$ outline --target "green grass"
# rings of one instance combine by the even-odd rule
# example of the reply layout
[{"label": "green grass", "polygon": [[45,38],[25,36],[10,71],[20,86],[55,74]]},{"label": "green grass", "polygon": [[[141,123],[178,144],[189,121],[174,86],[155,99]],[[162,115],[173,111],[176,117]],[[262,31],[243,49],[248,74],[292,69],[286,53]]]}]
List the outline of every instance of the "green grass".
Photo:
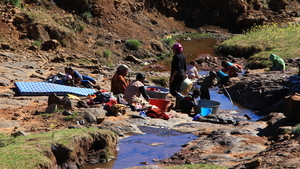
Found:
[{"label": "green grass", "polygon": [[168,38],[163,38],[162,41],[163,42],[167,44],[167,45],[171,47],[176,43],[175,39],[174,39],[171,37],[166,37]]},{"label": "green grass", "polygon": [[293,130],[292,128],[292,133],[295,134],[300,134],[300,124],[296,124],[298,125],[294,126]]},{"label": "green grass", "polygon": [[242,48],[252,50],[250,49],[255,49],[256,51],[249,59],[249,63],[253,62],[257,62],[257,64],[260,64],[265,67],[270,66],[271,62],[268,59],[269,55],[273,53],[279,56],[285,60],[291,58],[298,57],[300,50],[299,52],[300,37],[296,36],[300,33],[300,25],[295,23],[291,23],[276,24],[276,23],[265,25],[252,27],[252,28],[244,32],[242,35],[236,36],[228,40],[227,40],[220,44],[220,48],[226,48],[234,50],[237,48]]},{"label": "green grass", "polygon": [[78,117],[79,113],[77,112],[73,112],[72,115],[66,116],[65,119],[67,121],[71,121]]},{"label": "green grass", "polygon": [[9,3],[16,7],[21,8],[22,8],[22,1],[20,0],[4,0],[4,2]]},{"label": "green grass", "polygon": [[187,165],[183,165],[175,166],[164,167],[164,169],[226,169],[229,167],[224,167],[212,165],[204,164],[196,164],[190,165],[191,164]]},{"label": "green grass", "polygon": [[141,42],[139,40],[135,39],[128,39],[125,44],[126,44],[127,47],[131,50],[137,50],[141,49]]},{"label": "green grass", "polygon": [[41,40],[37,40],[33,42],[33,45],[38,46],[36,47],[40,48],[42,44],[42,41]]},{"label": "green grass", "polygon": [[90,133],[98,133],[100,132],[104,134],[108,134],[108,131],[104,130],[101,130],[93,128],[85,128],[83,129],[71,129],[56,131],[54,136],[52,132],[41,134],[35,134],[24,136],[16,137],[9,136],[4,134],[0,134],[0,146],[1,144],[0,153],[0,168],[5,168],[9,169],[10,168],[19,169],[38,168],[39,164],[44,164],[42,165],[49,166],[53,161],[47,157],[46,154],[51,151],[51,144],[59,144],[63,145],[69,149],[74,149],[76,144],[73,143],[76,138],[90,138],[92,137]]},{"label": "green grass", "polygon": [[174,35],[172,37],[173,39],[178,40],[182,40],[189,39],[193,40],[196,39],[211,38],[215,38],[217,37],[211,34],[203,33],[204,34],[194,33],[184,33],[186,34]]}]

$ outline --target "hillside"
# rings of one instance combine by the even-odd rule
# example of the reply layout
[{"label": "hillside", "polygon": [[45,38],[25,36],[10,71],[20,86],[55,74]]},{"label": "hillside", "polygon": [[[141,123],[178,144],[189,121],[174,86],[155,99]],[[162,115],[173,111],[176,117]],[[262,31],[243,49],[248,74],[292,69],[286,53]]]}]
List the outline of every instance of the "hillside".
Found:
[{"label": "hillside", "polygon": [[[243,2],[238,0],[232,1],[227,0],[220,3],[211,0],[193,1],[173,0],[159,1],[154,0],[140,1],[118,0],[91,1],[79,0],[74,1],[64,0],[5,0],[0,3],[1,20],[0,23],[0,48],[5,51],[23,55],[25,60],[34,61],[39,61],[47,69],[51,68],[61,70],[61,65],[54,67],[58,63],[75,66],[81,63],[90,65],[114,67],[126,59],[138,63],[142,62],[131,59],[135,57],[141,59],[149,58],[150,62],[156,61],[152,57],[170,52],[168,45],[161,41],[166,35],[179,34],[188,32],[205,33],[214,33],[221,34],[233,32],[238,32],[249,27],[254,24],[260,24],[268,22],[288,20],[298,15],[298,3],[293,1],[277,0],[271,0],[268,4],[264,1],[252,0]],[[127,47],[125,42],[129,39],[134,39],[141,42],[141,48],[138,50],[133,50]],[[10,61],[10,59],[3,60],[2,57],[1,61]]]}]

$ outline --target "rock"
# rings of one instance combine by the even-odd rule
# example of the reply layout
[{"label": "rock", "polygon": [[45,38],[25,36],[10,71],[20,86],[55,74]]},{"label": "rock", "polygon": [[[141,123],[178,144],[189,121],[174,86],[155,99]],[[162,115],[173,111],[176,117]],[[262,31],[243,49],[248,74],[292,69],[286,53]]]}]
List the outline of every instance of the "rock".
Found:
[{"label": "rock", "polygon": [[5,50],[8,49],[10,49],[10,45],[6,44],[1,44],[1,48]]},{"label": "rock", "polygon": [[57,40],[54,39],[50,39],[52,40],[45,41],[42,46],[43,51],[44,50],[47,50],[52,49],[52,50],[57,48],[60,44]]},{"label": "rock", "polygon": [[250,169],[251,168],[256,168],[262,165],[262,159],[260,158],[258,158],[250,162],[244,164],[245,167]]},{"label": "rock", "polygon": [[285,104],[284,114],[287,118],[289,121],[294,122],[300,122],[300,95],[299,93],[295,93],[295,94],[287,96],[284,99],[284,106]]},{"label": "rock", "polygon": [[62,112],[62,115],[67,115],[65,116],[72,115],[71,111],[65,110]]},{"label": "rock", "polygon": [[136,64],[141,64],[142,62],[143,61],[139,59],[132,55],[128,55],[125,59],[126,61],[130,61]]},{"label": "rock", "polygon": [[48,106],[54,103],[55,104],[60,104],[60,98],[54,93],[53,93],[49,95],[48,100]]},{"label": "rock", "polygon": [[60,101],[60,103],[64,108],[65,109],[72,109],[72,103],[68,96],[64,96]]},{"label": "rock", "polygon": [[12,132],[11,136],[16,137],[21,136],[25,136],[29,134],[21,131],[18,131],[13,133]]},{"label": "rock", "polygon": [[57,104],[54,103],[50,105],[46,108],[45,112],[46,114],[50,114],[56,112],[57,110]]},{"label": "rock", "polygon": [[31,29],[31,35],[34,40],[36,40],[49,41],[50,39],[50,37],[48,33],[44,28],[42,25],[36,24],[38,25],[34,25]]}]

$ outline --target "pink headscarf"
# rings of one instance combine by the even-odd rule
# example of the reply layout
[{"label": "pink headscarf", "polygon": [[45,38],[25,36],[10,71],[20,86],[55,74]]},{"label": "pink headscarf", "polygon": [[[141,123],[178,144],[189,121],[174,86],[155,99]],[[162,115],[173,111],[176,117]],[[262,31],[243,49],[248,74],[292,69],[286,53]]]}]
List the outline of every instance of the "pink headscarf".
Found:
[{"label": "pink headscarf", "polygon": [[182,52],[183,50],[183,48],[181,44],[180,43],[176,43],[173,45],[173,49],[174,49],[178,52]]}]

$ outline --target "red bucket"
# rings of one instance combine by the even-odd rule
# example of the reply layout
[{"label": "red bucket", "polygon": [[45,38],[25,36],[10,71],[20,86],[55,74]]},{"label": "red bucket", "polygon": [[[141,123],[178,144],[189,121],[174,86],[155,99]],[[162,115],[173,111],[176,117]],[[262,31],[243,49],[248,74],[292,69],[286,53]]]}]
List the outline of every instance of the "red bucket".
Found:
[{"label": "red bucket", "polygon": [[170,100],[166,99],[150,98],[149,101],[150,104],[153,105],[157,106],[159,108],[165,112],[167,112],[167,110],[169,106]]}]

